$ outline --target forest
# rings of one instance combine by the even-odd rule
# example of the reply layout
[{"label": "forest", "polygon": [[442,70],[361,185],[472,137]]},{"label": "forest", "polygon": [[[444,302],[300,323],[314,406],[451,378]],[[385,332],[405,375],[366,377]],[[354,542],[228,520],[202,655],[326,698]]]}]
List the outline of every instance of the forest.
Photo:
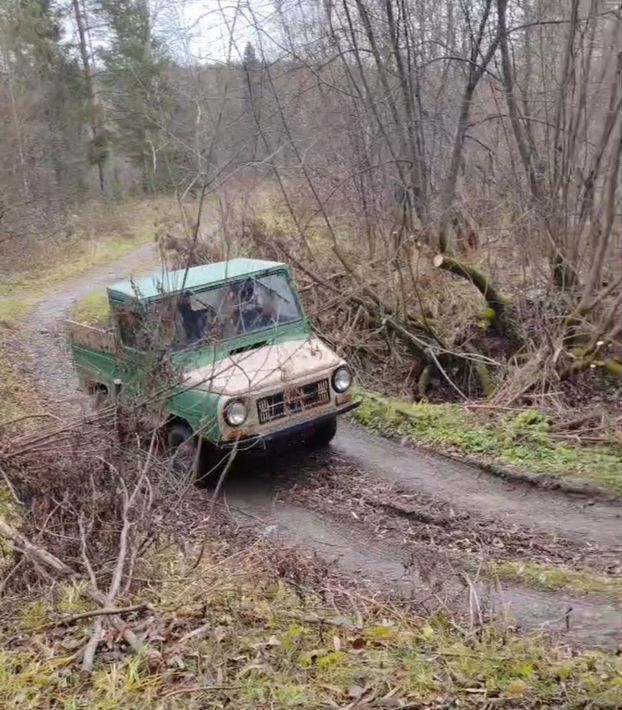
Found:
[{"label": "forest", "polygon": [[392,379],[373,364],[390,363],[415,397],[426,396],[432,379],[433,395],[444,399],[486,395],[504,403],[552,390],[581,371],[597,368],[619,377],[620,237],[620,75],[618,11],[606,2],[469,3],[354,5],[279,4],[265,21],[243,6],[223,20],[235,23],[239,15],[256,33],[255,41],[237,45],[234,31],[224,60],[201,63],[180,52],[166,7],[142,2],[50,3],[6,2],[2,16],[3,57],[2,212],[3,249],[7,261],[27,249],[41,255],[76,236],[67,220],[89,200],[119,200],[128,195],[175,195],[180,211],[159,230],[167,249],[193,237],[193,202],[206,197],[218,201],[218,216],[198,229],[196,250],[224,251],[226,240],[251,240],[246,248],[277,253],[295,264],[312,291],[339,302],[337,311],[316,314],[321,327],[353,352],[374,383]]},{"label": "forest", "polygon": [[[616,510],[622,490],[622,6],[615,0],[322,0],[0,0],[0,600],[0,705],[31,707],[266,707],[617,707],[621,669],[611,650],[620,600],[620,544]],[[315,333],[353,366],[359,407],[329,450],[300,465],[285,458],[237,471],[208,491],[179,484],[175,466],[132,402],[112,402],[94,412],[76,400],[60,325],[63,316],[93,323],[106,305],[95,291],[147,268],[185,268],[239,256],[288,263]],[[498,623],[498,598],[515,601],[519,621]],[[555,622],[535,627],[533,609],[544,609]]]}]

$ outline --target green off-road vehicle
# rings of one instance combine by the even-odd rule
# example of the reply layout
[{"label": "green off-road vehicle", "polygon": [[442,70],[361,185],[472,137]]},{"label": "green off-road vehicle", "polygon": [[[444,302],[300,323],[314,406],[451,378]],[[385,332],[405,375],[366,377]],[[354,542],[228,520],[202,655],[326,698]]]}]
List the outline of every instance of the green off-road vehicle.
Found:
[{"label": "green off-road vehicle", "polygon": [[68,337],[82,390],[100,394],[127,393],[139,402],[156,403],[157,420],[171,449],[187,442],[201,443],[201,449],[265,447],[279,438],[326,445],[336,433],[336,416],[355,408],[351,392],[352,372],[341,358],[315,336],[303,312],[294,283],[286,264],[239,258],[114,284],[108,288],[109,316],[104,328],[67,320]]}]

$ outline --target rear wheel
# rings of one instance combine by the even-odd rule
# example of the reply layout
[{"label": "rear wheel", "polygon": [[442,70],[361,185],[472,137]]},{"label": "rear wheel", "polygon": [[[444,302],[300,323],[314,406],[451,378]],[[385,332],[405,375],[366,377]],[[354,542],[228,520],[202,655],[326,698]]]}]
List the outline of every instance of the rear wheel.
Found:
[{"label": "rear wheel", "polygon": [[335,436],[337,431],[337,417],[332,417],[331,419],[315,428],[308,440],[311,446],[316,447],[324,447],[329,445],[329,444]]},{"label": "rear wheel", "polygon": [[87,385],[86,391],[92,396],[93,409],[97,412],[109,403],[109,396],[108,389],[105,385],[98,383],[95,384]]}]

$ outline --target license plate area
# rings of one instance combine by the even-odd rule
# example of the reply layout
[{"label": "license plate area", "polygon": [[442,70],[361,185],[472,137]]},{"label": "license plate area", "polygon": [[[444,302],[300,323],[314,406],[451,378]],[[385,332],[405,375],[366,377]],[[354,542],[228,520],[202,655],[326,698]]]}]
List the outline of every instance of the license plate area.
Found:
[{"label": "license plate area", "polygon": [[329,379],[323,379],[309,384],[293,387],[287,389],[259,399],[257,403],[257,408],[259,423],[264,424],[288,417],[329,403],[330,399]]}]

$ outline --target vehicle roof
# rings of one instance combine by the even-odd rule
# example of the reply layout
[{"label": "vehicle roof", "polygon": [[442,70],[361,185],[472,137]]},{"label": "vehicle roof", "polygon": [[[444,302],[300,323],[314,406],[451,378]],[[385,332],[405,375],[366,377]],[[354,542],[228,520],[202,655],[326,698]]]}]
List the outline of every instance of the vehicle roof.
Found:
[{"label": "vehicle roof", "polygon": [[164,273],[160,271],[141,278],[118,282],[108,287],[109,296],[115,300],[125,300],[129,298],[148,299],[178,292],[183,289],[192,291],[204,286],[215,285],[229,280],[278,268],[285,268],[285,263],[245,258],[235,258],[227,261],[213,263]]}]

